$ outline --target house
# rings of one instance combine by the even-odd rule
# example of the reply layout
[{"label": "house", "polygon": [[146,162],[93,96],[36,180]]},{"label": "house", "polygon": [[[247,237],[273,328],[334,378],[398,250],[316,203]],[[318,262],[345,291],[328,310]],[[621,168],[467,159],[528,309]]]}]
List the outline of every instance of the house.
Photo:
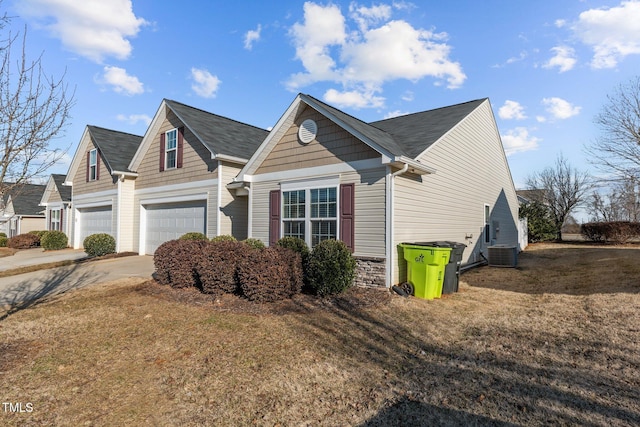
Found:
[{"label": "house", "polygon": [[518,245],[518,200],[489,99],[483,99],[370,123],[366,123],[308,95],[299,94],[228,188],[235,190],[238,197],[248,194],[248,235],[272,245],[282,236],[302,237],[311,247],[321,240],[335,238],[344,241],[354,254],[358,267],[358,284],[388,287],[406,280],[406,266],[399,243],[446,240],[464,243],[463,265],[483,261],[489,246],[499,244]]},{"label": "house", "polygon": [[89,125],[85,128],[80,142],[72,160],[64,185],[72,186],[72,237],[70,241],[74,248],[81,248],[84,240],[89,234],[106,233],[111,235],[116,239],[118,252],[131,250],[132,219],[131,202],[136,174],[127,168],[143,138],[139,136]]},{"label": "house", "polygon": [[45,230],[46,226],[45,217],[43,210],[39,205],[40,201],[45,190],[45,185],[29,184],[23,184],[11,187],[8,193],[4,195],[0,194],[0,232],[4,232],[9,237],[27,233],[31,231],[41,230]]},{"label": "house", "polygon": [[210,237],[227,234],[241,240],[247,238],[247,197],[241,195],[242,189],[229,190],[225,185],[231,182],[268,134],[265,130],[164,98],[128,168],[137,173],[132,205],[132,248],[140,254],[152,254],[161,243],[179,237],[187,232],[200,232]]},{"label": "house", "polygon": [[52,230],[63,231],[71,240],[72,232],[72,223],[71,198],[72,194],[71,187],[63,185],[66,179],[66,175],[58,174],[52,174],[47,183],[44,192],[40,201],[39,206],[44,207],[45,217],[45,230]]}]

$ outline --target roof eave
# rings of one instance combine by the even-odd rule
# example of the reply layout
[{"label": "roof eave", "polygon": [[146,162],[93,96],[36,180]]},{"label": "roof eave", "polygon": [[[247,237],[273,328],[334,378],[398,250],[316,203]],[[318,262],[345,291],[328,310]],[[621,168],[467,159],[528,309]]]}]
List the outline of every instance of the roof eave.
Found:
[{"label": "roof eave", "polygon": [[388,162],[388,164],[401,168],[407,165],[409,172],[420,175],[435,174],[437,170],[434,168],[426,165],[414,159],[409,158],[405,156],[397,156]]}]

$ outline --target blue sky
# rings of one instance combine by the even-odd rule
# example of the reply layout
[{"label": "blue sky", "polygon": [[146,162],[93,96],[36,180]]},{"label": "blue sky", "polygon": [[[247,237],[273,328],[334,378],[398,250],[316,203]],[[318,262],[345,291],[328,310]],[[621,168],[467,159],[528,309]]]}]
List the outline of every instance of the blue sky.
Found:
[{"label": "blue sky", "polygon": [[523,187],[529,175],[551,165],[560,152],[577,168],[594,170],[584,153],[584,145],[594,140],[600,132],[592,121],[615,88],[640,74],[640,1],[580,0],[503,1],[493,0],[474,1],[374,2],[230,1],[74,0],[4,0],[0,5],[13,17],[12,31],[28,28],[27,53],[31,58],[41,54],[45,72],[58,77],[66,71],[66,80],[75,93],[76,103],[66,135],[54,144],[70,148],[69,157],[50,172],[64,173],[87,124],[143,135],[163,98],[179,101],[217,114],[265,128],[273,127],[298,92],[309,93],[367,122],[486,97],[490,99],[517,189]]}]

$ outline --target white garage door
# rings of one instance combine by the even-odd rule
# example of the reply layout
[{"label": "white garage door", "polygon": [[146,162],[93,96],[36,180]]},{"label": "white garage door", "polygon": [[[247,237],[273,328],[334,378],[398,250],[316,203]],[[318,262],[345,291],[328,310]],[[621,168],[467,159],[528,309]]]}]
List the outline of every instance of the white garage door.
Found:
[{"label": "white garage door", "polygon": [[112,227],[112,210],[111,206],[79,209],[80,217],[80,245],[88,235],[99,233],[106,233],[113,236]]},{"label": "white garage door", "polygon": [[205,234],[206,214],[206,201],[197,201],[195,202],[188,202],[165,204],[146,205],[146,235],[145,254],[153,254],[159,245],[169,240],[176,239],[188,232],[199,232]]}]

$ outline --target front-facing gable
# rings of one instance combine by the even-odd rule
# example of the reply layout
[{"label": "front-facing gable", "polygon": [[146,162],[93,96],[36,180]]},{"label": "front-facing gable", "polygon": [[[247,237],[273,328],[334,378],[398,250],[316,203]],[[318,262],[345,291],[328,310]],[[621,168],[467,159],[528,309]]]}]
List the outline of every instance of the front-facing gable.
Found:
[{"label": "front-facing gable", "polygon": [[63,185],[67,175],[57,174],[52,174],[48,181],[40,203],[41,206],[46,206],[53,203],[69,203],[71,200],[71,187]]}]

